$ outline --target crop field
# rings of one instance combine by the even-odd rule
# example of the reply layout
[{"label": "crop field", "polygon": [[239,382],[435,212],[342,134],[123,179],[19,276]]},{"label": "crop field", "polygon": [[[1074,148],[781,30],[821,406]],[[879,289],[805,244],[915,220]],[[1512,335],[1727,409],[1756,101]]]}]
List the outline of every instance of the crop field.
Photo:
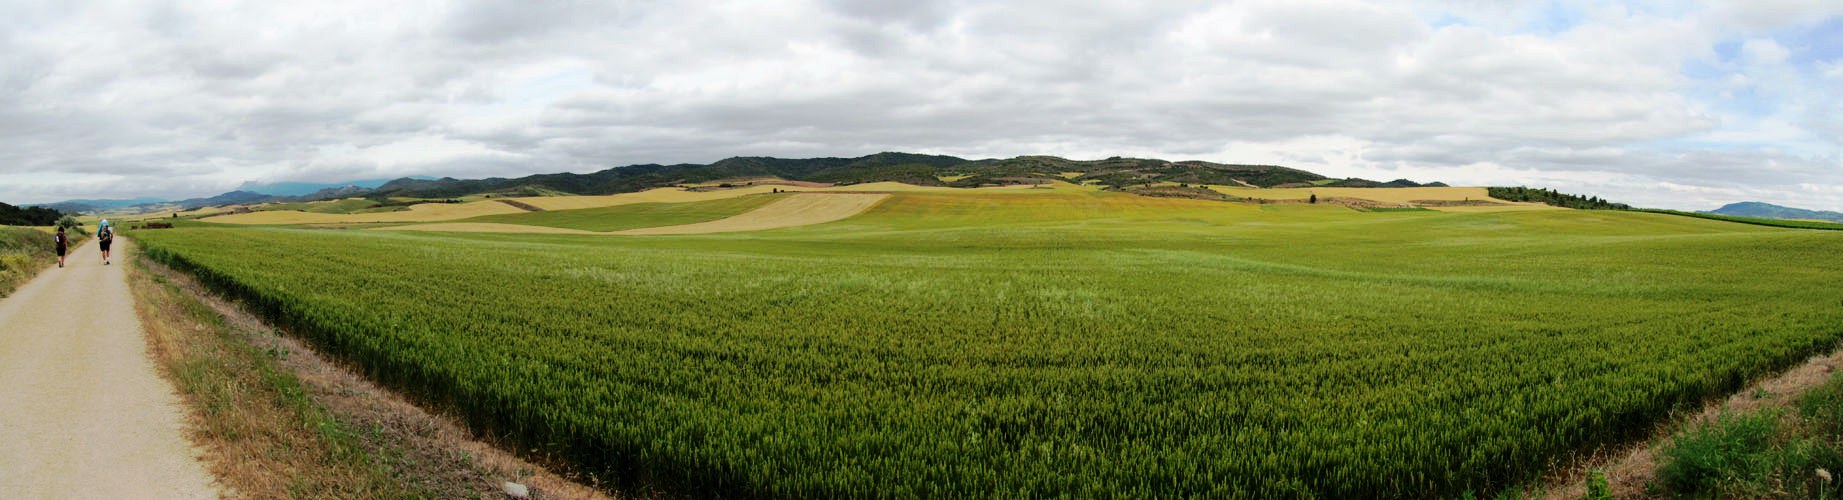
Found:
[{"label": "crop field", "polygon": [[893,193],[855,217],[824,224],[750,232],[669,236],[482,234],[313,230],[209,225],[133,233],[148,255],[187,270],[390,386],[460,415],[482,431],[570,463],[616,485],[697,495],[821,497],[1416,497],[1510,488],[1593,446],[1641,437],[1672,409],[1698,405],[1843,340],[1843,232],[1785,229],[1650,213],[1556,210],[1467,213],[1363,212],[1323,205],[1252,205],[1060,188],[1034,193],[920,190]]},{"label": "crop field", "polygon": [[527,225],[597,232],[606,232],[649,227],[668,226],[708,222],[735,216],[792,195],[760,194],[755,195],[682,203],[638,203],[596,208],[494,215],[466,219],[460,222],[470,222]]},{"label": "crop field", "polygon": [[1509,205],[1513,203],[1490,198],[1485,187],[1431,187],[1385,188],[1318,187],[1310,188],[1259,188],[1211,185],[1207,188],[1235,197],[1274,200],[1303,200],[1316,193],[1320,198],[1334,197],[1363,199],[1387,203],[1404,204],[1422,200],[1445,201],[1496,201]]},{"label": "crop field", "polygon": [[639,235],[707,234],[712,233],[754,231],[819,224],[845,219],[863,212],[889,196],[883,193],[799,193],[775,200],[750,211],[726,218],[691,224],[658,226],[626,230],[622,234]]},{"label": "crop field", "polygon": [[272,203],[259,206],[258,210],[269,211],[298,211],[314,213],[339,214],[347,214],[367,212],[376,212],[397,211],[405,208],[400,206],[381,206],[379,202],[362,198],[348,198],[344,199],[312,202],[292,203]]},{"label": "crop field", "polygon": [[[967,191],[963,189],[912,185],[894,182],[876,182],[844,186],[820,187],[789,185],[758,185],[738,188],[707,191],[691,191],[675,188],[660,188],[637,192],[600,196],[576,196],[515,198],[515,200],[548,210],[566,210],[604,207],[638,203],[681,203],[712,200],[771,193],[777,189],[784,192],[931,192],[943,193]],[[995,192],[1018,193],[1027,191],[1029,186],[978,187],[977,192]],[[1064,184],[1067,189],[1086,189]]]},{"label": "crop field", "polygon": [[403,210],[382,212],[330,213],[283,210],[260,211],[216,216],[208,219],[212,222],[223,224],[271,225],[413,222],[441,221],[462,219],[487,215],[521,213],[526,211],[497,201],[485,200],[463,203],[429,203],[413,205]]}]

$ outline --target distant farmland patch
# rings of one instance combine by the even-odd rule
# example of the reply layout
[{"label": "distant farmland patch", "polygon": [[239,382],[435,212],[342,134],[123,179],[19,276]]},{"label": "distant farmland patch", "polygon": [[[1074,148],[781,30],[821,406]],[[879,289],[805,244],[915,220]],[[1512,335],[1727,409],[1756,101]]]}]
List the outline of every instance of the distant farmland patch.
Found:
[{"label": "distant farmland patch", "polygon": [[776,200],[751,211],[723,219],[700,223],[627,230],[621,234],[642,235],[693,234],[752,231],[818,224],[845,219],[863,212],[890,195],[880,193],[803,193]]}]

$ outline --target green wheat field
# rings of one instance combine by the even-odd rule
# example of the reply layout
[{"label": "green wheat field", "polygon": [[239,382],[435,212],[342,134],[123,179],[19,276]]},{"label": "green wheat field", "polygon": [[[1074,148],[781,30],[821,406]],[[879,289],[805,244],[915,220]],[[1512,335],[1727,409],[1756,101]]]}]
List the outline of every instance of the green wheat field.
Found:
[{"label": "green wheat field", "polygon": [[[1839,343],[1843,328],[1843,232],[1787,229],[1641,212],[1542,210],[1465,213],[1364,211],[1308,204],[1255,205],[1063,188],[1011,193],[898,192],[858,217],[815,226],[708,235],[642,236],[410,232],[191,224],[132,233],[149,256],[188,271],[387,385],[462,417],[476,428],[612,484],[704,496],[867,497],[1403,497],[1497,491],[1533,480],[1577,453],[1645,436],[1674,410],[1692,408]],[[608,231],[719,218],[766,202],[746,198],[686,206],[640,205],[500,216],[494,222]]]}]

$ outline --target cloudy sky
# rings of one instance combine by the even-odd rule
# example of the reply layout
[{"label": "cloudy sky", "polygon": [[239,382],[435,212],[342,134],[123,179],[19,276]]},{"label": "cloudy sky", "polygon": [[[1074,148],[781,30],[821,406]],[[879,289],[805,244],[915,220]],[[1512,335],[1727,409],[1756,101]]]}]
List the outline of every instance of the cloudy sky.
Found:
[{"label": "cloudy sky", "polygon": [[1730,201],[1755,200],[1843,211],[1843,0],[1601,3],[1599,2],[1286,0],[1235,2],[1057,0],[1004,2],[846,1],[413,1],[299,2],[0,0],[0,201],[26,203],[78,198],[215,195],[247,181],[330,181],[420,175],[470,177],[595,170],[634,163],[709,162],[735,155],[854,156],[882,151],[927,152],[977,158],[1048,154],[1091,160],[1115,155],[1288,165],[1336,176],[1552,187],[1650,206],[1706,210]]}]

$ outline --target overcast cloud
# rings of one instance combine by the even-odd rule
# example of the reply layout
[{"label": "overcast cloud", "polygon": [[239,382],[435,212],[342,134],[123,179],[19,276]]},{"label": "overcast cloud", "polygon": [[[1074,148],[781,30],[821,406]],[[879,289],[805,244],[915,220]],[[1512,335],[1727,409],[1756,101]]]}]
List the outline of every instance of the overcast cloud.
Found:
[{"label": "overcast cloud", "polygon": [[332,181],[412,175],[471,177],[596,170],[634,163],[709,162],[735,155],[854,156],[884,151],[928,152],[975,158],[1044,154],[1090,159],[1117,155],[1287,165],[1336,176],[1552,187],[1650,206],[1703,210],[1743,199],[1843,211],[1843,3],[1836,0],[1642,3],[1475,1],[1373,2],[1310,0],[1231,2],[1070,1],[966,2],[876,1],[119,2],[0,2],[0,202],[25,203],[77,198],[215,195],[247,181]]}]

